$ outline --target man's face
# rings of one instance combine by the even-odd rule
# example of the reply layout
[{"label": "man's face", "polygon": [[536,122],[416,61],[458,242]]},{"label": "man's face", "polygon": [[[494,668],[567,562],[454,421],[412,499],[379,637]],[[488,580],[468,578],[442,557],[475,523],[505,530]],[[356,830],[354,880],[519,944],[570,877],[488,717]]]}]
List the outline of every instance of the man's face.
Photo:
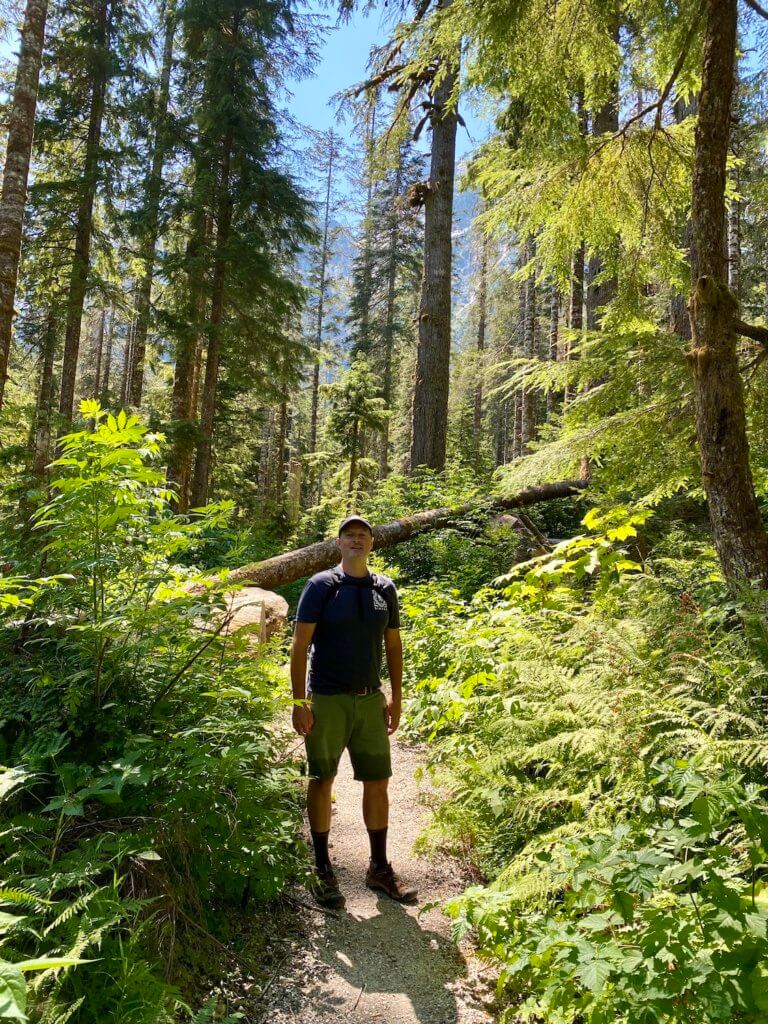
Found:
[{"label": "man's face", "polygon": [[373,539],[369,530],[361,524],[352,523],[344,529],[337,539],[337,544],[343,557],[352,558],[368,557],[373,546]]}]

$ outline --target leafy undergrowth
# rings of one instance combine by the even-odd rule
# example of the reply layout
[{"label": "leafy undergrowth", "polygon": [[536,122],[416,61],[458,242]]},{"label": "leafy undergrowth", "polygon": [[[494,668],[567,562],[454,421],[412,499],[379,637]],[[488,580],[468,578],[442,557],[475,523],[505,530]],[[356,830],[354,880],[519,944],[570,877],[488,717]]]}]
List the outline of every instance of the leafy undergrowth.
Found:
[{"label": "leafy undergrowth", "polygon": [[712,552],[670,532],[641,566],[623,548],[650,513],[617,509],[587,514],[584,534],[527,563],[468,601],[441,585],[412,586],[404,596],[411,675],[407,725],[412,735],[430,742],[431,768],[450,795],[438,812],[432,839],[472,858],[488,884],[472,887],[448,906],[458,933],[473,928],[482,950],[499,964],[508,1020],[569,1024],[644,1024],[722,1021],[763,1021],[768,1018],[768,890],[763,890],[768,847],[768,808],[764,783],[768,752],[765,702],[768,691],[768,640],[758,596],[734,605],[718,577]]},{"label": "leafy undergrowth", "polygon": [[[294,767],[284,762],[270,725],[278,707],[277,684],[282,678],[275,651],[249,649],[247,637],[227,635],[221,583],[207,583],[188,589],[196,574],[179,563],[190,560],[198,541],[227,518],[227,507],[211,506],[191,523],[173,515],[157,459],[160,443],[134,418],[106,416],[95,403],[85,403],[84,414],[93,418],[94,428],[65,437],[48,501],[21,530],[7,523],[4,547],[19,552],[0,580],[0,999],[0,1019],[138,1024],[189,1019],[217,966],[210,953],[217,934],[229,942],[228,922],[247,899],[256,912],[304,869],[295,841],[299,811]],[[222,1011],[210,1003],[197,1012],[196,1020],[220,1019]]]}]

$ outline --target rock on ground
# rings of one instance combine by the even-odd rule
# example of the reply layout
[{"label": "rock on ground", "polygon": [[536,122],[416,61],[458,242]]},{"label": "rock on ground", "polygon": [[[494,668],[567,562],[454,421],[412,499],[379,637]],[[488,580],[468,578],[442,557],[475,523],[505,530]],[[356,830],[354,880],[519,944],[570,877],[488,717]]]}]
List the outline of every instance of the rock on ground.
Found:
[{"label": "rock on ground", "polygon": [[287,620],[288,604],[284,598],[274,592],[255,587],[247,587],[227,596],[227,611],[232,614],[232,619],[228,627],[230,634],[245,629],[254,634],[254,639],[262,642],[284,627]]}]

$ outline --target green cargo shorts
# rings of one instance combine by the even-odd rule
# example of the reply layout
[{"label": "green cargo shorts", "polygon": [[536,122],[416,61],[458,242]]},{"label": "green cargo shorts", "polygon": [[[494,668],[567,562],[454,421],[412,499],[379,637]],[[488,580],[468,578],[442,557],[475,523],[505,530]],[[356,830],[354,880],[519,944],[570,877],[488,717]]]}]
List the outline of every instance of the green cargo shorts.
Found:
[{"label": "green cargo shorts", "polygon": [[359,695],[345,694],[310,694],[314,723],[312,729],[305,739],[309,776],[318,779],[328,779],[336,774],[339,761],[344,749],[348,749],[355,779],[359,781],[378,781],[392,776],[389,738],[385,717],[386,697],[382,690],[378,690],[370,694]]}]

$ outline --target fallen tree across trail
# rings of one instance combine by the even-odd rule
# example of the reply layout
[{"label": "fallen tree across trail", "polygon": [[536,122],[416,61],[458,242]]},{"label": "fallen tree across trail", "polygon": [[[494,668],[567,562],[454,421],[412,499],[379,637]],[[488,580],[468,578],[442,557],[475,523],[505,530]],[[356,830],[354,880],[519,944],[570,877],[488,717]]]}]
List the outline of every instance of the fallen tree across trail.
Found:
[{"label": "fallen tree across trail", "polygon": [[[572,480],[530,487],[508,498],[495,498],[485,502],[469,502],[455,508],[441,508],[423,511],[373,528],[374,550],[391,547],[419,534],[448,526],[454,521],[470,514],[484,512],[491,513],[531,506],[539,503],[574,496],[586,487],[587,480]],[[227,577],[231,580],[251,584],[267,590],[290,583],[336,565],[340,558],[335,539],[329,539],[232,570]]]}]

